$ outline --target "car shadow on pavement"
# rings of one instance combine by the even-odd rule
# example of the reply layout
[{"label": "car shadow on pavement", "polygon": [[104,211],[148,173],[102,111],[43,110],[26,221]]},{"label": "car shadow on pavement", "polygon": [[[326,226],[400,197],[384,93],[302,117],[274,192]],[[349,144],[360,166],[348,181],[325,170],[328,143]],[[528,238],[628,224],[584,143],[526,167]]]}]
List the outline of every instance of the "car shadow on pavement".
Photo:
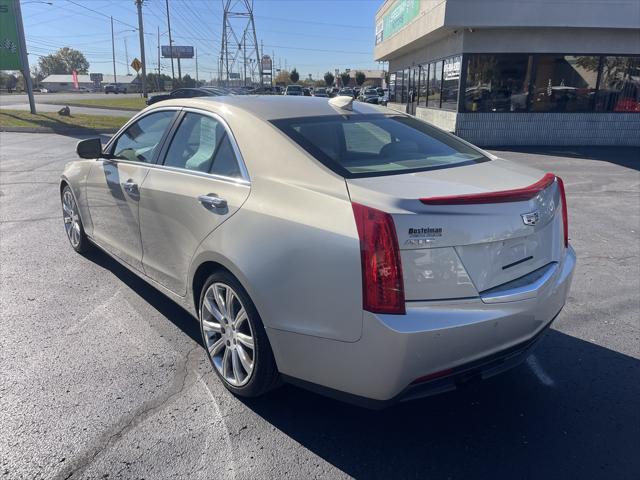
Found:
[{"label": "car shadow on pavement", "polygon": [[287,385],[264,398],[245,401],[248,406],[274,426],[343,472],[356,478],[434,478],[438,479],[475,478],[640,478],[639,440],[640,436],[640,361],[636,359],[570,336],[551,329],[539,345],[533,356],[514,370],[459,391],[402,404],[380,411],[370,411],[338,402]]},{"label": "car shadow on pavement", "polygon": [[502,146],[487,148],[488,150],[497,151],[505,151],[544,156],[568,158],[583,160],[591,160],[604,161],[636,170],[640,170],[640,148],[631,146],[621,146],[617,147],[609,146],[574,146],[570,147],[520,146]]},{"label": "car shadow on pavement", "polygon": [[[550,329],[531,356],[520,366],[506,373],[454,392],[396,405],[380,411],[367,410],[286,385],[260,398],[239,400],[257,415],[316,455],[348,475],[357,478],[512,479],[541,478],[640,479],[640,407],[640,360]],[[111,272],[195,342],[202,344],[198,324],[188,312],[101,251],[95,250],[85,255],[88,259]]]},{"label": "car shadow on pavement", "polygon": [[94,248],[83,255],[90,261],[109,271],[130,288],[146,302],[154,308],[163,316],[198,344],[202,345],[200,329],[198,323],[192,315],[168,297],[131,272],[125,267],[98,248]]}]

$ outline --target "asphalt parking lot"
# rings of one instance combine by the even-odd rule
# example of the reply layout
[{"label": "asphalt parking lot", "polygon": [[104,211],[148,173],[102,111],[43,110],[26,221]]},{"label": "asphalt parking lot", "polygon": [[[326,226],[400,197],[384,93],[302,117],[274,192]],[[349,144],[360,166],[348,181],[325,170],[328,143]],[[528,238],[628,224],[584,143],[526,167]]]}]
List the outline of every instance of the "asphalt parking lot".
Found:
[{"label": "asphalt parking lot", "polygon": [[41,134],[0,133],[0,479],[127,478],[250,478],[419,478],[452,479],[485,478],[563,478],[640,479],[640,151],[629,148],[584,148],[502,150],[499,155],[564,177],[570,210],[570,235],[579,260],[567,306],[529,360],[508,373],[460,391],[397,406],[383,411],[362,410],[287,385],[262,399],[243,401],[233,397],[219,384],[200,345],[198,325],[187,313],[100,252],[80,257],[69,246],[62,225],[57,182],[65,162],[73,159],[76,138]]}]

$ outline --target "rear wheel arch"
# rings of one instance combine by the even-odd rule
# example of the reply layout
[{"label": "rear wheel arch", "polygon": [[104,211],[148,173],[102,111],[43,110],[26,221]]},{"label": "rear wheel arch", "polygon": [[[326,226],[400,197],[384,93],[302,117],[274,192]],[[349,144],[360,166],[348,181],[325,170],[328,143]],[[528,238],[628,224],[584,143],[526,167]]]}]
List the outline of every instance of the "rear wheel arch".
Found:
[{"label": "rear wheel arch", "polygon": [[66,186],[68,186],[71,188],[69,183],[66,179],[62,179],[59,186],[59,193],[61,197],[62,195],[62,194]]},{"label": "rear wheel arch", "polygon": [[206,281],[209,276],[217,271],[224,271],[232,275],[241,283],[239,279],[230,270],[220,263],[215,261],[205,261],[199,265],[192,276],[192,298],[194,306],[194,310],[199,316],[200,299],[201,293]]}]

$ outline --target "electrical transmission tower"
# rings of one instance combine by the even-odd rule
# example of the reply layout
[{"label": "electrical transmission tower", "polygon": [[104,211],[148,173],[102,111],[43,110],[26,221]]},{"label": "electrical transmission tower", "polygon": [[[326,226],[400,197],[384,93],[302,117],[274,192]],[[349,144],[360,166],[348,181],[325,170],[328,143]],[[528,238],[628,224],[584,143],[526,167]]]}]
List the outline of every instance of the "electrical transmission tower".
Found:
[{"label": "electrical transmission tower", "polygon": [[248,75],[252,83],[255,76],[262,81],[262,75],[261,56],[256,34],[253,11],[253,0],[222,0],[224,10],[219,74],[221,80],[225,85],[230,86],[230,80],[237,80],[236,84],[246,85]]}]

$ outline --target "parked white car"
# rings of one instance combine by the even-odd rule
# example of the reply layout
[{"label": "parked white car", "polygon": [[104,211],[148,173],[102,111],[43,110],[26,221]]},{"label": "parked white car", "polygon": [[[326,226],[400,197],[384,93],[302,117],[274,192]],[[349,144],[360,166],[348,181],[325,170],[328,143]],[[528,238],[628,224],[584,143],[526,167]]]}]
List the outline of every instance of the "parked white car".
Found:
[{"label": "parked white car", "polygon": [[67,164],[60,183],[64,225],[72,247],[81,253],[95,244],[192,313],[200,322],[203,342],[216,372],[228,390],[243,396],[261,395],[284,380],[348,400],[375,406],[450,390],[472,378],[484,378],[508,369],[521,360],[565,305],[576,257],[568,241],[567,205],[561,178],[500,159],[417,119],[345,97],[304,99],[286,96],[226,96],[171,100],[148,107],[128,122],[103,148],[99,139],[82,140],[76,149],[81,159]]}]

